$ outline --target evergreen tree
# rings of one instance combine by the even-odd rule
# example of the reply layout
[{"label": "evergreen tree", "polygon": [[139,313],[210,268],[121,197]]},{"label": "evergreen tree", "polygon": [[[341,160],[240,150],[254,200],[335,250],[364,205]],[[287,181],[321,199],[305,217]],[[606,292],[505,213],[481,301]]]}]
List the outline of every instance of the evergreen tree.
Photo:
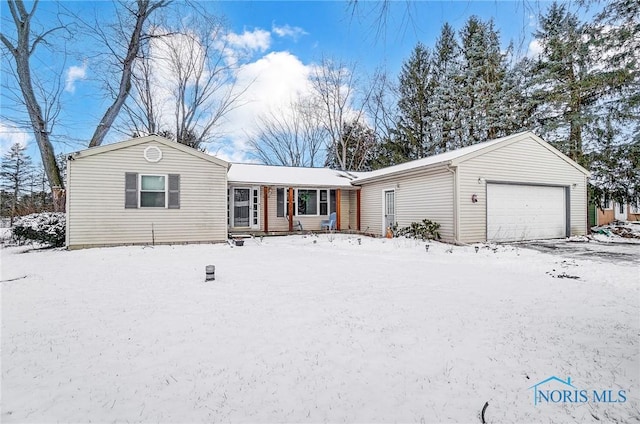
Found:
[{"label": "evergreen tree", "polygon": [[506,86],[507,66],[505,60],[506,55],[501,52],[499,35],[492,21],[484,22],[472,15],[467,22],[460,33],[462,53],[462,66],[458,90],[461,106],[463,136],[457,148],[506,135],[509,125],[503,113],[512,105],[507,105],[505,95],[508,90]]},{"label": "evergreen tree", "polygon": [[620,0],[606,3],[591,26],[590,37],[591,48],[604,66],[606,79],[617,81],[618,85],[612,84],[614,89],[608,96],[599,103],[601,117],[594,127],[596,147],[589,157],[592,176],[590,190],[591,199],[600,204],[606,199],[612,199],[620,203],[638,204],[640,200],[640,75],[638,68],[640,57],[640,3],[636,1]]},{"label": "evergreen tree", "polygon": [[0,176],[2,188],[11,194],[11,221],[16,216],[18,201],[29,180],[31,171],[31,158],[25,154],[26,147],[21,146],[18,142],[11,146],[9,151],[3,157],[0,166]]},{"label": "evergreen tree", "polygon": [[589,157],[591,165],[590,194],[591,201],[602,206],[607,198],[620,203],[638,204],[640,200],[640,140],[622,144],[617,143],[615,139],[620,130],[608,122],[605,129],[597,130],[601,140],[601,150],[590,153]]},{"label": "evergreen tree", "polygon": [[640,74],[638,70],[640,58],[640,2],[633,0],[618,0],[605,3],[603,10],[597,16],[593,27],[591,39],[594,49],[601,60],[604,60],[608,69],[614,71],[623,83],[620,94],[611,104],[608,112],[620,118],[632,121],[637,140],[640,141],[639,131],[640,119]]},{"label": "evergreen tree", "polygon": [[588,166],[588,157],[584,153],[594,149],[598,149],[599,137],[597,129],[603,130],[611,118],[617,119],[612,113],[612,105],[620,104],[619,99],[633,82],[634,74],[637,82],[637,71],[632,71],[628,66],[635,67],[634,60],[619,68],[603,65],[603,58],[617,54],[613,45],[606,45],[599,39],[605,29],[598,30],[593,23],[582,23],[575,14],[569,12],[566,6],[553,3],[546,15],[540,17],[540,30],[535,34],[542,47],[542,52],[532,71],[534,85],[532,95],[535,104],[534,119],[541,135],[578,163]]},{"label": "evergreen tree", "polygon": [[533,82],[536,86],[533,97],[537,107],[535,113],[541,135],[573,159],[583,164],[583,149],[582,130],[587,119],[587,112],[583,99],[587,96],[583,91],[587,88],[586,79],[588,72],[588,48],[581,38],[585,35],[585,28],[574,14],[568,12],[565,6],[553,3],[546,15],[540,17],[540,30],[534,34],[542,46],[542,53],[536,65],[532,70],[536,77]]},{"label": "evergreen tree", "polygon": [[457,42],[455,32],[449,24],[445,23],[441,29],[441,33],[437,41],[432,59],[432,78],[434,89],[428,105],[430,114],[433,118],[431,124],[433,143],[430,153],[437,154],[450,150],[461,144],[462,133],[461,114],[462,107],[458,91],[458,85],[460,81],[460,48]]},{"label": "evergreen tree", "polygon": [[428,104],[433,93],[433,85],[431,79],[430,52],[423,44],[417,43],[409,59],[403,63],[399,78],[398,120],[392,145],[386,147],[391,151],[398,162],[422,158],[431,150],[432,140],[429,125],[431,118],[429,111]]},{"label": "evergreen tree", "polygon": [[495,105],[492,112],[496,117],[499,117],[499,132],[496,137],[504,136],[531,129],[531,116],[535,107],[533,104],[527,91],[527,87],[530,87],[532,61],[528,58],[524,58],[508,68],[501,85],[501,89],[498,93],[499,100]]}]

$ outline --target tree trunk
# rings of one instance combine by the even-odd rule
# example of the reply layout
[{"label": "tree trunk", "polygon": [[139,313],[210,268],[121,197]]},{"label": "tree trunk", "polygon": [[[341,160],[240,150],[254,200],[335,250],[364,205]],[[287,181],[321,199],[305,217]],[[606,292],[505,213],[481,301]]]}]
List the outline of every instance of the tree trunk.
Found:
[{"label": "tree trunk", "polygon": [[16,71],[21,92],[22,92],[34,135],[40,151],[43,165],[52,192],[55,186],[64,189],[64,183],[59,168],[55,159],[55,152],[50,140],[46,121],[43,116],[42,110],[34,93],[29,61],[30,57],[38,43],[43,40],[43,35],[39,36],[32,44],[30,39],[31,35],[30,24],[38,2],[33,4],[33,9],[28,13],[25,8],[22,0],[17,0],[8,3],[16,27],[17,35],[17,42],[15,47],[4,35],[0,34],[0,39],[12,54],[16,63]]},{"label": "tree trunk", "polygon": [[148,0],[137,0],[137,10],[135,11],[136,21],[135,25],[130,37],[125,57],[122,60],[122,73],[116,97],[111,105],[107,110],[98,124],[88,146],[93,147],[100,146],[108,132],[113,124],[131,91],[133,70],[134,64],[140,50],[141,39],[145,22],[153,11],[158,8],[166,6],[170,1],[164,0],[160,0],[152,3]]}]

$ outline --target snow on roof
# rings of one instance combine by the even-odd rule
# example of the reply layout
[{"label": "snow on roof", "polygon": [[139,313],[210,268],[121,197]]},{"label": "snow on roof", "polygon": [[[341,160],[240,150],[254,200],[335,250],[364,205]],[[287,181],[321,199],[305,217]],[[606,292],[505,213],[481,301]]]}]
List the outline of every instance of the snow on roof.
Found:
[{"label": "snow on roof", "polygon": [[349,172],[334,170],[327,168],[306,168],[233,163],[228,173],[228,181],[232,183],[259,184],[265,184],[285,186],[345,187],[351,187],[365,181],[422,168],[441,165],[466,160],[466,156],[471,155],[499,144],[530,138],[542,144],[551,151],[587,175],[590,173],[549,145],[530,131],[515,134],[432,156],[369,172]]},{"label": "snow on roof", "polygon": [[359,173],[358,178],[354,181],[355,185],[362,181],[368,180],[388,175],[410,170],[448,162],[461,157],[509,140],[517,138],[527,134],[534,135],[529,132],[522,132],[516,134],[485,142],[479,143],[455,150],[436,155],[423,158],[377,170],[363,173]]},{"label": "snow on roof", "polygon": [[338,187],[352,187],[351,182],[355,177],[355,174],[324,168],[310,168],[294,167],[233,163],[228,172],[228,182],[233,183],[274,185],[291,186]]}]

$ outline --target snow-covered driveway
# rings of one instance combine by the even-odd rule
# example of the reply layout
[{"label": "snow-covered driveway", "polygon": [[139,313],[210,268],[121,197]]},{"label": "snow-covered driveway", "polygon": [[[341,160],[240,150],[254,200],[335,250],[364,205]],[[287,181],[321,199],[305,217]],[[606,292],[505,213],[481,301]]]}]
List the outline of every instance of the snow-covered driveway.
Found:
[{"label": "snow-covered driveway", "polygon": [[562,239],[558,240],[549,240],[529,241],[513,243],[514,246],[529,248],[545,253],[550,253],[556,256],[562,256],[579,259],[590,259],[602,262],[609,262],[618,263],[622,262],[635,263],[635,266],[640,266],[640,240],[634,239],[627,242],[622,239],[617,239],[616,242],[602,242],[591,240],[583,240]]},{"label": "snow-covered driveway", "polygon": [[[387,240],[325,235],[281,237],[247,241],[243,247],[212,245],[107,248],[78,251],[51,250],[20,253],[24,248],[2,249],[2,422],[480,422],[479,412],[487,401],[486,422],[631,422],[640,418],[640,296],[638,270],[631,264],[571,259],[508,246],[473,248],[433,243],[427,253],[424,244],[404,239]],[[552,376],[570,380],[577,389],[624,391],[626,402],[551,402],[535,405],[532,386]],[[204,283],[207,264],[216,264],[216,282]]]}]

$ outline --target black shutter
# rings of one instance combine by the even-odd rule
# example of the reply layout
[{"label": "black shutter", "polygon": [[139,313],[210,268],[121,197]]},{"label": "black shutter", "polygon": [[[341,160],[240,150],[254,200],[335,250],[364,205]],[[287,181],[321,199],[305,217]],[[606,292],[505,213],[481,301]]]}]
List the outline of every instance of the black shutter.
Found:
[{"label": "black shutter", "polygon": [[138,173],[125,173],[125,208],[138,208],[138,185],[137,187],[138,179]]},{"label": "black shutter", "polygon": [[180,209],[180,174],[169,174],[168,177],[168,208],[175,209]]}]

